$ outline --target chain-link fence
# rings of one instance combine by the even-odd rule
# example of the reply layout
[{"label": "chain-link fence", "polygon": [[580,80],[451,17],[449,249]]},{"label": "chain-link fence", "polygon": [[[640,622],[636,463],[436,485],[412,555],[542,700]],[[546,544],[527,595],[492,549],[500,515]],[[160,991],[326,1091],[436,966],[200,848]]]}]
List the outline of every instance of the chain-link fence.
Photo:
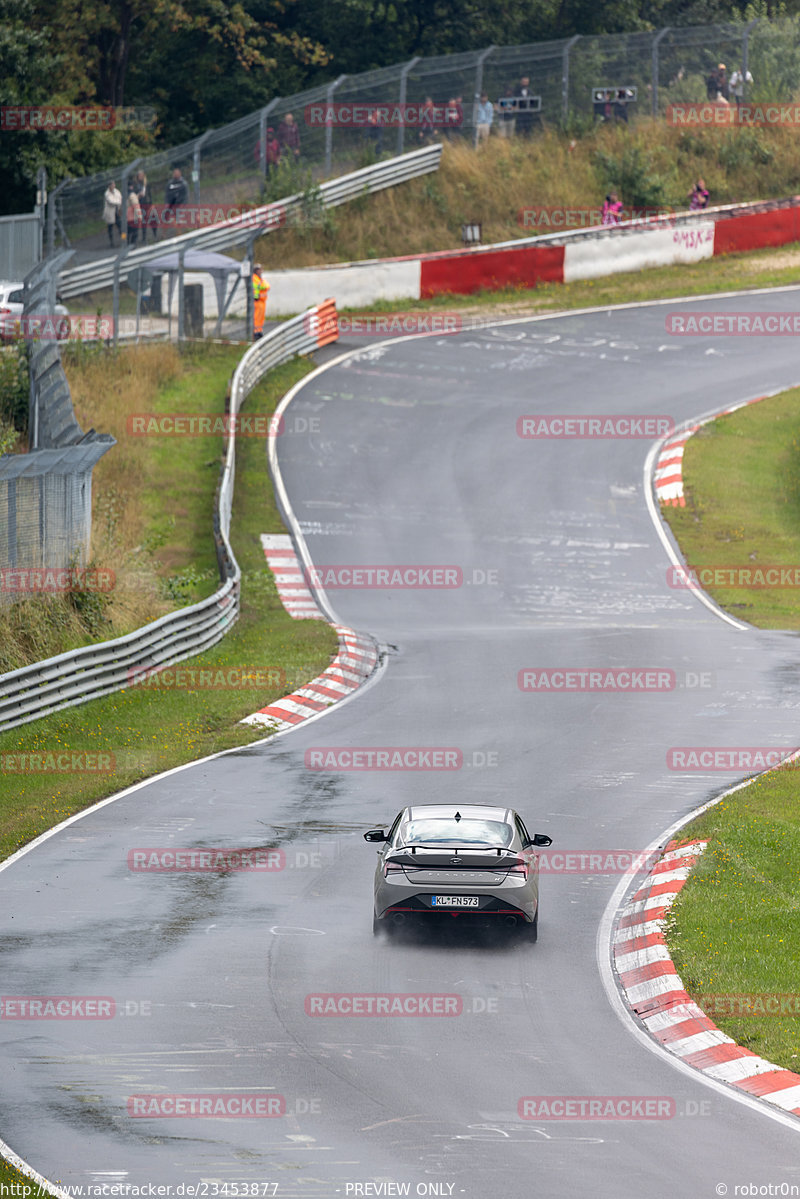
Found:
[{"label": "chain-link fence", "polygon": [[[91,529],[91,481],[94,464],[115,444],[114,437],[91,430],[84,434],[75,418],[72,399],[53,333],[33,341],[30,348],[30,411],[28,427],[29,453],[0,455],[0,571],[3,575],[0,590],[0,604],[36,591],[42,581],[39,572],[85,565],[89,549]],[[72,254],[66,253],[40,263],[26,276],[23,320],[49,318],[52,329],[56,324],[56,285],[59,269]],[[16,572],[8,586],[5,572]]]},{"label": "chain-link fence", "polygon": [[[753,77],[745,86],[746,99],[788,101],[800,87],[800,18],[710,26],[667,28],[649,32],[596,36],[422,58],[355,76],[342,76],[328,84],[287,98],[276,98],[260,110],[184,144],[90,177],[65,183],[55,192],[50,222],[51,241],[108,251],[102,219],[104,191],[113,178],[125,198],[130,180],[143,170],[152,204],[162,205],[174,167],[179,168],[186,183],[188,204],[246,205],[291,194],[323,179],[349,172],[376,159],[417,148],[426,138],[416,125],[377,127],[365,124],[321,123],[310,119],[310,106],[359,105],[364,109],[376,104],[422,104],[429,97],[438,105],[457,100],[464,116],[459,127],[437,132],[437,136],[475,140],[475,102],[484,90],[495,105],[493,133],[511,136],[529,134],[542,124],[584,126],[598,118],[597,91],[629,89],[631,95],[613,111],[616,120],[663,116],[669,103],[707,100],[710,73],[724,62],[728,80],[736,69]],[[524,113],[500,102],[519,95],[525,86],[533,100]],[[187,231],[185,226],[160,233]]]},{"label": "chain-link fence", "polygon": [[42,246],[41,221],[38,214],[20,214],[0,218],[0,279],[11,281],[22,280],[40,259]]}]

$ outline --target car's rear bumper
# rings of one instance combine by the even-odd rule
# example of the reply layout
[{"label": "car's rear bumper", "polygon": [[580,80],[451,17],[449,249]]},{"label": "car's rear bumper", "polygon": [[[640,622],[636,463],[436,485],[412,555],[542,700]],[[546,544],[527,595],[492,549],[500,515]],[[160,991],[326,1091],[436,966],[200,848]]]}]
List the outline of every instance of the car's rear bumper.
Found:
[{"label": "car's rear bumper", "polygon": [[507,900],[494,896],[483,896],[484,903],[479,907],[434,907],[428,902],[429,896],[413,896],[398,901],[375,913],[376,918],[380,920],[390,920],[396,914],[411,917],[417,916],[437,919],[443,919],[456,916],[465,916],[473,920],[483,917],[513,917],[522,922],[533,923],[536,915],[538,905],[535,901],[529,904],[519,905],[511,904]]}]

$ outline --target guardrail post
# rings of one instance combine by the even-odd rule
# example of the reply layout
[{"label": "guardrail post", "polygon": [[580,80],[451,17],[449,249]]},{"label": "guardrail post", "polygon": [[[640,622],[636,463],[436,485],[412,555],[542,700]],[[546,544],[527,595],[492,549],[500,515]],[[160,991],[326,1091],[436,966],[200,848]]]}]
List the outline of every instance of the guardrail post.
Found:
[{"label": "guardrail post", "polygon": [[[400,73],[399,84],[399,95],[398,102],[401,109],[405,105],[407,98],[407,83],[408,75],[413,67],[420,61],[420,56],[416,56],[404,65]],[[405,126],[402,121],[398,129],[397,155],[401,155],[404,151],[404,144]]]},{"label": "guardrail post", "polygon": [[569,54],[571,49],[580,39],[581,35],[574,35],[566,44],[562,52],[562,106],[563,116],[566,121],[569,110]]},{"label": "guardrail post", "polygon": [[184,303],[184,260],[186,251],[186,247],[181,247],[179,251],[178,288],[178,339],[179,345],[184,339],[185,316]]},{"label": "guardrail post", "polygon": [[[332,155],[332,141],[333,127],[330,121],[326,119],[325,126],[325,175],[329,177],[331,173]],[[333,97],[336,90],[347,77],[347,74],[342,74],[328,86],[326,94],[326,107],[330,107],[333,102]]]},{"label": "guardrail post", "polygon": [[259,168],[263,184],[267,176],[267,159],[266,144],[267,122],[269,114],[280,101],[280,97],[276,97],[267,105],[260,110],[259,123]]},{"label": "guardrail post", "polygon": [[743,77],[743,100],[747,100],[748,90],[747,77],[749,53],[749,39],[751,30],[759,23],[760,18],[756,18],[749,22],[743,33],[741,73]]},{"label": "guardrail post", "polygon": [[659,76],[659,56],[658,49],[660,41],[671,28],[668,26],[660,30],[653,41],[652,54],[652,114],[653,118],[657,118],[658,112]]},{"label": "guardrail post", "polygon": [[[484,62],[488,57],[497,47],[493,44],[479,53],[476,64],[475,86],[475,94],[473,106],[473,117],[475,112],[475,107],[480,100],[480,96],[483,89],[483,66]],[[477,148],[478,130],[476,121],[473,136],[473,145]]]},{"label": "guardrail post", "polygon": [[248,238],[246,251],[249,268],[246,285],[247,289],[247,307],[245,336],[247,341],[252,342],[254,330],[254,307],[253,284],[253,276],[255,253],[255,241],[261,230],[259,229]]},{"label": "guardrail post", "polygon": [[118,342],[119,310],[120,304],[120,278],[121,262],[124,255],[127,251],[127,243],[121,246],[114,264],[113,287],[112,315],[113,325],[113,344],[116,349]]}]

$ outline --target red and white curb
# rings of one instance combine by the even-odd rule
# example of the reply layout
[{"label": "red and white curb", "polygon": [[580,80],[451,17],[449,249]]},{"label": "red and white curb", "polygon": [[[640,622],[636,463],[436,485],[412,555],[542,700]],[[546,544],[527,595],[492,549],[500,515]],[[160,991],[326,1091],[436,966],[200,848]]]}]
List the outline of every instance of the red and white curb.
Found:
[{"label": "red and white curb", "polygon": [[672,439],[662,448],[658,457],[654,474],[654,485],[657,498],[661,504],[685,507],[685,499],[683,491],[682,466],[685,444],[699,426],[695,425],[678,437]]},{"label": "red and white curb", "polygon": [[768,396],[759,396],[716,413],[681,431],[678,436],[672,436],[661,449],[656,462],[653,479],[657,499],[663,505],[685,507],[682,469],[685,446],[689,439],[698,429],[722,416],[731,414],[741,408],[761,401]]},{"label": "red and white curb", "polygon": [[800,1115],[800,1075],[784,1069],[737,1045],[732,1039],[721,1031],[686,992],[667,948],[663,932],[665,915],[708,842],[694,841],[682,844],[671,840],[650,876],[623,908],[614,939],[615,967],[629,1006],[656,1040],[687,1064],[716,1079],[736,1087],[796,1115]]},{"label": "red and white curb", "polygon": [[289,535],[261,535],[261,541],[268,564],[273,573],[279,596],[289,615],[296,619],[312,619],[325,620],[325,616],[319,609],[307,585],[306,579],[297,558]]},{"label": "red and white curb", "polygon": [[[378,664],[378,654],[374,639],[341,625],[333,625],[339,640],[339,651],[330,666],[319,676],[289,695],[275,701],[244,719],[241,723],[262,724],[275,733],[293,727],[329,708],[362,685]],[[268,564],[273,572],[280,597],[288,613],[295,619],[325,619],[306,584],[289,535],[261,535]]]}]

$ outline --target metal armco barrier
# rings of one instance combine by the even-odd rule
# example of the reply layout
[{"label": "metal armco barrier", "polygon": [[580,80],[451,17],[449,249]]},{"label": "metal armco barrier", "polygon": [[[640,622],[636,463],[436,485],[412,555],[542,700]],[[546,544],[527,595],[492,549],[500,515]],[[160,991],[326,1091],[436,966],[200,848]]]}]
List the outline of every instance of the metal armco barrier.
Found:
[{"label": "metal armco barrier", "polygon": [[[214,527],[221,582],[220,588],[207,599],[169,614],[124,637],[65,653],[0,676],[0,731],[14,728],[49,714],[127,688],[134,673],[155,671],[210,649],[234,626],[239,614],[241,573],[229,542],[235,473],[235,430],[230,428],[216,497]],[[338,339],[335,304],[332,300],[312,308],[268,333],[245,353],[233,377],[226,407],[236,416],[248,394],[272,367]]]},{"label": "metal armco barrier", "polygon": [[[164,241],[78,266],[62,273],[59,279],[59,293],[64,299],[114,285],[115,270],[119,270],[119,279],[124,281],[131,271],[165,255],[190,250],[216,251],[268,233],[279,226],[278,218],[302,215],[307,200],[301,193],[251,210],[241,215],[198,232],[187,233]],[[442,145],[433,145],[382,162],[322,184],[314,195],[321,210],[335,207],[366,194],[371,194],[438,170],[442,149]]]}]

